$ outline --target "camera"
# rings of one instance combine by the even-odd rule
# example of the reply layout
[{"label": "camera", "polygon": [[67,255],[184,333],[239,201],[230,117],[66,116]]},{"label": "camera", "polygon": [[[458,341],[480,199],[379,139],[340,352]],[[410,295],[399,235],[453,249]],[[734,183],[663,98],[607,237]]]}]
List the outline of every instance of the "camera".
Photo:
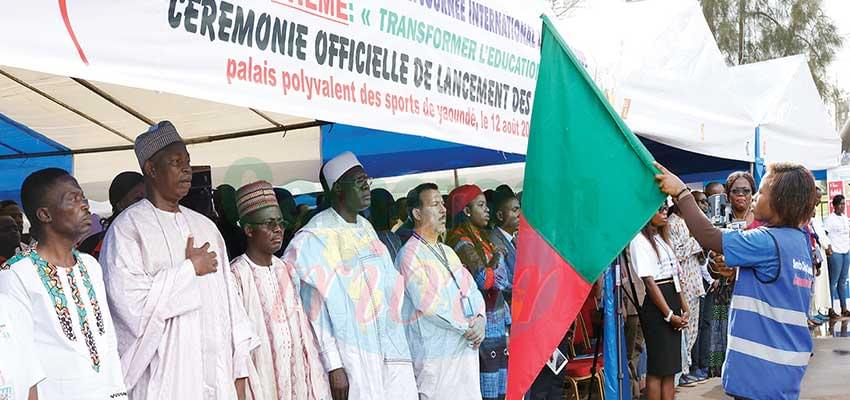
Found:
[{"label": "camera", "polygon": [[726,228],[729,224],[731,220],[731,207],[725,194],[720,194],[711,195],[707,199],[709,206],[707,213],[707,216],[713,225],[720,228]]},{"label": "camera", "polygon": [[727,196],[724,194],[717,194],[708,197],[707,199],[709,206],[707,213],[707,216],[713,225],[721,229],[738,230],[742,230],[746,228],[746,221],[737,221],[733,222],[731,204],[729,204]]}]

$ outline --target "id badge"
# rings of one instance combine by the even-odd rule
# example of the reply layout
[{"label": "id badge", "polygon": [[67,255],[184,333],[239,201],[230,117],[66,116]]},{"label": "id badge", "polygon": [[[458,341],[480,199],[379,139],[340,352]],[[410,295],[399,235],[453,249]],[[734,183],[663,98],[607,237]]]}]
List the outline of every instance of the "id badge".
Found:
[{"label": "id badge", "polygon": [[464,315],[465,318],[471,318],[475,316],[475,313],[472,306],[470,299],[466,296],[461,296],[460,300]]}]

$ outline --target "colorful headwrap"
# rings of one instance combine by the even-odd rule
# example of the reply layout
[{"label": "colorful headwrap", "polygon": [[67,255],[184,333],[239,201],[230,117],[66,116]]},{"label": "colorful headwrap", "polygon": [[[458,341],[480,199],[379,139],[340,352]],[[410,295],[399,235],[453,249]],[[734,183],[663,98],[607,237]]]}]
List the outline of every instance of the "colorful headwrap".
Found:
[{"label": "colorful headwrap", "polygon": [[459,213],[478,196],[483,193],[479,187],[475,185],[462,185],[451,191],[449,195],[449,212],[452,217],[456,216]]},{"label": "colorful headwrap", "polygon": [[258,210],[269,207],[278,207],[278,205],[273,186],[269,182],[263,181],[258,181],[243,186],[236,192],[236,201],[239,218],[241,220],[247,215]]}]

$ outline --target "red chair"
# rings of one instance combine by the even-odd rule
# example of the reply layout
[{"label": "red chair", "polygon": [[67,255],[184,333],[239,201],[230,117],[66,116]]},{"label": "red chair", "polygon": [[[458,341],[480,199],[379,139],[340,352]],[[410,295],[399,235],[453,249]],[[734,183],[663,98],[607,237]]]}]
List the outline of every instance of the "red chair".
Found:
[{"label": "red chair", "polygon": [[588,399],[590,399],[593,390],[596,389],[600,399],[604,399],[604,380],[601,369],[596,370],[595,366],[597,359],[591,359],[571,360],[566,366],[565,389],[571,389],[570,391],[564,390],[565,400],[569,398],[568,396],[571,391],[574,395],[573,399],[580,400],[579,383],[588,383]]},{"label": "red chair", "polygon": [[[593,314],[596,310],[595,297],[591,294],[585,302],[572,328],[573,334],[570,344],[571,359],[565,368],[565,400],[571,392],[576,400],[580,399],[579,383],[588,383],[588,399],[590,399],[595,388],[600,400],[604,399],[604,381],[601,363],[602,348],[601,331],[593,330]],[[577,359],[576,346],[584,347],[585,352],[578,354],[585,355],[593,354],[592,358]],[[596,340],[595,345],[591,346],[591,337]]]}]

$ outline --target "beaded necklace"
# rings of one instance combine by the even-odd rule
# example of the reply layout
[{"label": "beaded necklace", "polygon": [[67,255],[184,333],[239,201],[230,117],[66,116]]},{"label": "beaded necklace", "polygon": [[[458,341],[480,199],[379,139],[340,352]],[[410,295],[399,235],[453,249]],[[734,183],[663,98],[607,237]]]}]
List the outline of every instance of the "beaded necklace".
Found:
[{"label": "beaded necklace", "polygon": [[[78,316],[80,328],[90,355],[92,368],[99,373],[100,359],[96,344],[87,317],[88,313],[81,296],[74,270],[78,268],[95,316],[98,331],[101,336],[105,334],[105,328],[102,313],[88,272],[78,252],[74,249],[72,253],[76,261],[75,266],[68,269],[68,280],[71,293]],[[11,265],[23,258],[29,258],[35,266],[39,276],[47,292],[50,296],[62,331],[68,340],[73,341],[77,340],[72,324],[67,298],[60,280],[57,267],[40,257],[35,248],[33,248],[18,255],[6,264]]]}]

